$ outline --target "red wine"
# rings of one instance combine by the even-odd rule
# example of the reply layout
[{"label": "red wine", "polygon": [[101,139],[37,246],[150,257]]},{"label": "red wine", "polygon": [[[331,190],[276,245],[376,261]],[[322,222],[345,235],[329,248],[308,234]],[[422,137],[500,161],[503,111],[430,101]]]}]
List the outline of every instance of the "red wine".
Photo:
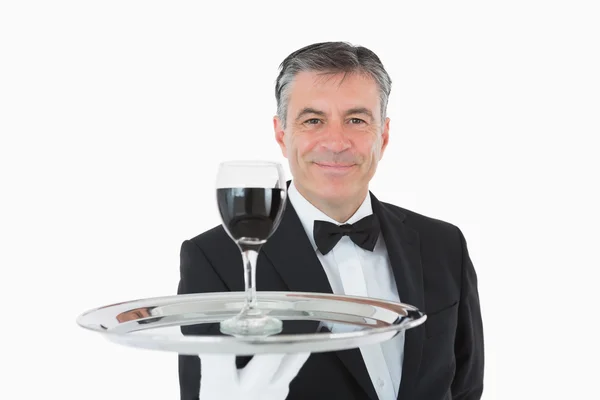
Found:
[{"label": "red wine", "polygon": [[221,188],[216,190],[218,206],[222,219],[227,230],[234,240],[246,239],[253,241],[262,241],[267,240],[277,227],[281,216],[281,212],[284,205],[284,190],[267,188]]}]

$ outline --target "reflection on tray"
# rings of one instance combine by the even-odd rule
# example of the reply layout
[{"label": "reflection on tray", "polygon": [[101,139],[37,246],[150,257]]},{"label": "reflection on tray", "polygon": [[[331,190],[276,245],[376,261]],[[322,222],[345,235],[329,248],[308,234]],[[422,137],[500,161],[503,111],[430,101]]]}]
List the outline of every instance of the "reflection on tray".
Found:
[{"label": "reflection on tray", "polygon": [[[402,324],[403,320],[411,320],[419,317],[419,312],[406,309],[399,305],[391,310],[388,302],[370,298],[349,300],[346,296],[311,294],[294,294],[296,301],[287,303],[262,302],[261,307],[283,321],[283,331],[277,335],[290,335],[320,333],[345,333]],[[159,334],[168,331],[173,334],[175,326],[184,336],[222,336],[218,322],[237,314],[242,304],[230,303],[227,309],[216,307],[211,301],[202,303],[184,303],[147,307],[138,307],[122,311],[115,316],[117,323],[109,329],[114,332],[127,333]],[[318,299],[331,300],[340,300],[337,302],[321,303]],[[395,315],[394,319],[387,318],[391,312]],[[298,300],[305,297],[306,301]]]}]

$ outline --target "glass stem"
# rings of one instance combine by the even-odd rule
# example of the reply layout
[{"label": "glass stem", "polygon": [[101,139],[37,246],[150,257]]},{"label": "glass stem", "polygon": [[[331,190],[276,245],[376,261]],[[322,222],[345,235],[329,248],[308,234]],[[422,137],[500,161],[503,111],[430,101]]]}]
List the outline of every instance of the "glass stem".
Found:
[{"label": "glass stem", "polygon": [[244,275],[246,298],[246,307],[247,311],[254,311],[257,309],[256,286],[256,267],[258,255],[260,249],[260,245],[255,245],[241,244],[240,247],[241,248],[244,266]]}]

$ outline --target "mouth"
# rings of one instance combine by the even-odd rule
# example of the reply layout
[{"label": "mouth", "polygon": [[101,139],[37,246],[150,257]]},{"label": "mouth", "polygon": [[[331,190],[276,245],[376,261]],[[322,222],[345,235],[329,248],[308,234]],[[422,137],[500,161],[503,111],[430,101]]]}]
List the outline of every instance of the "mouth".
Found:
[{"label": "mouth", "polygon": [[335,173],[343,173],[351,170],[352,168],[356,166],[356,164],[346,164],[324,163],[319,163],[315,162],[314,164],[324,171]]}]

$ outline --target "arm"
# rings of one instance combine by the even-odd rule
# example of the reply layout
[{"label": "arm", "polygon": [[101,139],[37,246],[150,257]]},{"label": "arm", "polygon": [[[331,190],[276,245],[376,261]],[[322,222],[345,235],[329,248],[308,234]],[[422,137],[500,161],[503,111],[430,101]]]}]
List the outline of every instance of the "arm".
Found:
[{"label": "arm", "polygon": [[480,400],[483,390],[484,366],[484,345],[482,321],[477,283],[477,276],[469,256],[466,241],[459,229],[460,242],[462,249],[462,271],[461,294],[458,312],[458,324],[455,343],[456,370],[454,380],[451,389],[453,400]]},{"label": "arm", "polygon": [[[177,294],[201,293],[206,292],[228,291],[227,287],[217,274],[201,249],[195,244],[189,240],[182,243],[180,254],[180,279],[178,287]],[[199,400],[201,372],[200,374],[200,359],[196,356],[178,355],[179,372],[180,400]],[[181,329],[183,335],[198,334],[198,332],[194,332],[195,326],[183,326]]]}]

